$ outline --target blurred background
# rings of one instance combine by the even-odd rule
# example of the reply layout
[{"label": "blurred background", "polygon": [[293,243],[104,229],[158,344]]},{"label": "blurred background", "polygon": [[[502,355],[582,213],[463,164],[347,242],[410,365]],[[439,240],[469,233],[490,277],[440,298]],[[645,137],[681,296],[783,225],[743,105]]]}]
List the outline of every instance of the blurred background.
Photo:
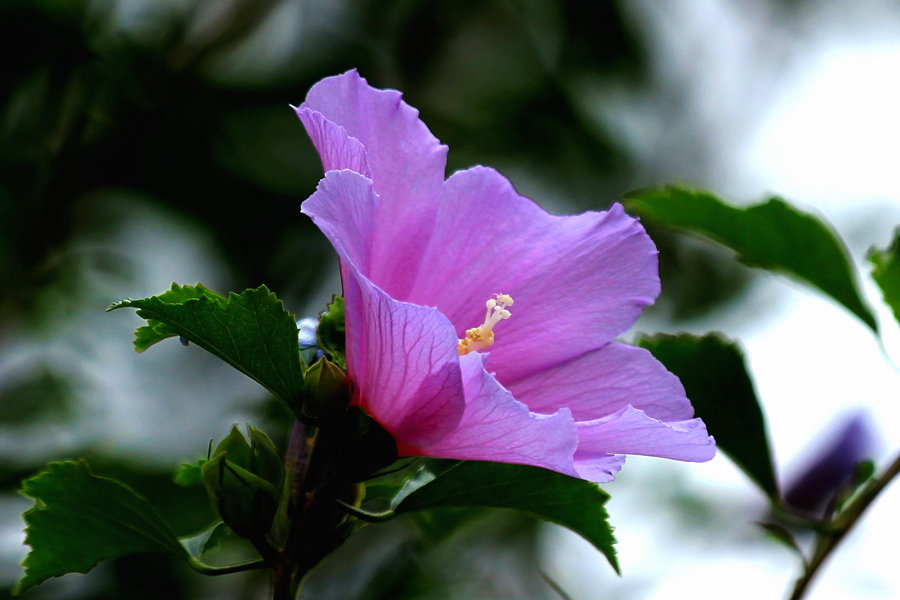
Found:
[{"label": "blurred background", "polygon": [[[16,493],[20,481],[54,459],[87,456],[97,473],[118,477],[152,499],[181,536],[200,531],[212,518],[203,490],[175,488],[170,479],[177,463],[205,456],[208,439],[224,437],[232,423],[254,422],[276,439],[285,439],[289,419],[253,382],[196,348],[167,342],[139,356],[131,347],[132,331],[141,321],[129,311],[103,312],[114,299],[160,294],[174,281],[230,291],[266,283],[297,316],[316,315],[339,286],[336,260],[324,239],[298,209],[321,176],[321,164],[292,110],[316,80],[354,67],[376,87],[398,88],[450,151],[448,172],[480,163],[498,168],[525,194],[555,213],[602,209],[632,189],[667,182],[689,182],[742,204],[776,193],[832,222],[860,266],[870,245],[886,246],[900,218],[900,110],[900,6],[893,2],[668,0],[617,2],[529,0],[4,0],[0,10],[0,202],[0,597],[9,595],[24,556],[21,514],[32,503]],[[767,516],[764,498],[723,455],[699,466],[631,457],[615,483],[606,486],[624,576],[617,578],[599,554],[574,534],[505,511],[430,514],[365,529],[309,581],[309,598],[561,598],[628,598],[781,598],[800,569],[798,560],[753,524]],[[738,265],[727,250],[652,229],[661,253],[663,295],[635,331],[721,331],[742,342],[764,407],[782,482],[787,488],[817,456],[854,447],[882,462],[900,445],[900,378],[889,357],[899,357],[895,322],[881,311],[885,348],[853,317],[818,295]],[[207,579],[159,557],[135,557],[102,565],[88,576],[69,575],[29,592],[33,598],[266,598],[266,581],[254,576]],[[831,560],[809,598],[888,598],[900,596],[894,549],[900,491],[890,488]],[[863,275],[865,292],[878,305],[878,293]]]}]

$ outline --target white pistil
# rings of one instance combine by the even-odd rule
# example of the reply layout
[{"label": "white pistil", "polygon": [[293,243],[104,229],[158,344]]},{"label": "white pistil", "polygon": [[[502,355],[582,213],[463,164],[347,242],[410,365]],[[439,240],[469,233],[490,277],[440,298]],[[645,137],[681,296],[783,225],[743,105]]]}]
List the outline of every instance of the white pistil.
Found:
[{"label": "white pistil", "polygon": [[494,339],[493,328],[502,320],[507,319],[512,315],[507,308],[513,305],[513,298],[507,294],[498,294],[486,301],[487,310],[483,324],[477,327],[466,331],[466,338],[459,340],[458,353],[464,355],[470,352],[482,350],[493,344]]}]

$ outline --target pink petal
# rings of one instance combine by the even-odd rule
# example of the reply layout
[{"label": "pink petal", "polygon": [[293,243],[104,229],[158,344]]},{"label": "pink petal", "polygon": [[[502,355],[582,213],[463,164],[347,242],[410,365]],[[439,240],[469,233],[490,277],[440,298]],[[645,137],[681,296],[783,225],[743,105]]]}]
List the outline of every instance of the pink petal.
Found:
[{"label": "pink petal", "polygon": [[626,406],[617,412],[602,418],[578,423],[579,444],[575,459],[577,465],[582,456],[589,460],[595,458],[597,453],[616,454],[635,454],[695,462],[711,460],[715,454],[714,439],[708,435],[705,425],[700,419],[666,422],[651,418],[644,412],[631,406]]},{"label": "pink petal", "polygon": [[[398,211],[398,203],[381,198],[375,193],[372,181],[355,172],[345,170],[328,172],[320,182],[315,193],[301,205],[301,211],[311,217],[343,258],[354,263],[361,274],[383,289],[385,284],[396,282],[411,283],[412,276],[421,266],[421,249],[427,244],[435,212],[419,211],[420,215],[403,218]],[[394,298],[408,300],[394,284],[392,290],[385,290]]]},{"label": "pink petal", "polygon": [[[402,94],[395,90],[381,90],[372,88],[354,69],[341,75],[323,79],[312,87],[300,109],[308,109],[321,114],[324,118],[341,127],[351,137],[359,141],[366,150],[368,166],[378,195],[398,202],[419,204],[437,201],[445,175],[447,147],[440,144],[418,117],[418,111],[402,101]],[[322,157],[330,153],[313,138]],[[351,168],[348,164],[339,168]]]},{"label": "pink petal", "polygon": [[[411,284],[417,272],[422,266],[421,249],[427,245],[436,212],[419,210],[417,215],[410,214],[408,219],[401,212],[414,212],[375,194],[372,181],[353,171],[329,171],[319,183],[316,192],[302,204],[301,211],[309,216],[332,243],[339,255],[354,264],[361,274],[397,299],[409,300],[400,286]],[[387,284],[393,289],[385,289]]]},{"label": "pink petal", "polygon": [[359,140],[350,136],[344,128],[327,119],[320,113],[309,108],[294,108],[320,156],[325,171],[348,169],[355,171],[367,177],[372,177],[367,163],[366,148]]},{"label": "pink petal", "polygon": [[519,402],[484,369],[484,355],[472,353],[459,358],[466,397],[466,407],[462,418],[455,430],[436,442],[419,447],[417,453],[427,456],[533,465],[576,476],[572,459],[577,443],[576,427],[569,411],[562,409],[551,415],[536,414],[529,411],[527,406]]},{"label": "pink petal", "polygon": [[320,181],[315,193],[302,203],[300,211],[310,217],[331,243],[342,260],[353,264],[355,269],[368,279],[373,269],[372,265],[378,257],[375,245],[378,229],[382,221],[380,213],[381,199],[374,193],[371,181],[354,171],[329,171]]},{"label": "pink petal", "polygon": [[[659,292],[656,248],[637,220],[626,215],[620,205],[613,205],[609,211],[567,216],[552,215],[519,194],[505,178],[492,169],[477,167],[454,174],[446,183],[427,247],[420,247],[422,267],[395,274],[399,279],[372,279],[393,296],[419,304],[435,305],[449,318],[462,338],[466,329],[479,325],[484,317],[484,303],[493,293],[508,293],[515,299],[511,318],[499,324],[495,330],[496,342],[490,349],[490,365],[502,383],[511,382],[604,345],[631,327],[645,306],[653,302]],[[417,278],[411,289],[407,279]]]},{"label": "pink petal", "polygon": [[680,381],[645,349],[613,342],[599,349],[506,385],[516,398],[528,405],[531,410],[539,412],[550,412],[562,406],[570,408],[576,420],[585,421],[596,419],[616,412],[629,405],[641,410],[650,417],[665,421],[679,421],[692,418],[694,412]]},{"label": "pink petal", "polygon": [[398,444],[417,446],[432,443],[454,430],[462,417],[465,406],[457,349],[458,341],[452,326],[436,309],[417,306],[394,300],[356,271],[352,263],[344,262],[343,270],[346,327],[348,332],[346,354],[349,378],[355,385],[354,400],[390,432]]},{"label": "pink petal", "polygon": [[583,451],[576,454],[575,468],[580,478],[599,483],[609,482],[614,480],[614,474],[620,471],[625,461],[625,456],[600,453],[592,453]]}]

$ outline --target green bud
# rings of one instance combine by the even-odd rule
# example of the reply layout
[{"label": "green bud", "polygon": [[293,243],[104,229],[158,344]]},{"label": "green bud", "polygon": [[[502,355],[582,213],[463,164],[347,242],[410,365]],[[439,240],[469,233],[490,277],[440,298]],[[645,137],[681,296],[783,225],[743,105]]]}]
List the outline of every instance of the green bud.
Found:
[{"label": "green bud", "polygon": [[249,469],[252,463],[252,451],[250,446],[243,434],[239,430],[237,425],[234,425],[231,430],[228,436],[223,439],[216,447],[213,456],[217,456],[221,454],[227,454],[229,460],[234,463]]},{"label": "green bud", "polygon": [[204,464],[201,469],[203,481],[215,510],[226,524],[240,536],[249,538],[263,536],[270,530],[277,507],[277,491],[272,484],[227,459],[225,454],[220,454]]},{"label": "green bud", "polygon": [[255,537],[265,535],[271,527],[281,493],[284,476],[284,465],[272,441],[260,430],[248,425],[250,443],[235,425],[229,435],[218,444],[213,457],[201,466],[201,476],[213,506],[221,518],[238,534],[245,537]]},{"label": "green bud", "polygon": [[306,373],[305,382],[307,392],[303,410],[308,416],[316,418],[326,418],[338,416],[346,411],[350,403],[350,383],[344,372],[334,363],[324,357],[309,367]]},{"label": "green bud", "polygon": [[280,489],[285,475],[285,465],[274,444],[264,432],[248,424],[248,430],[250,437],[250,446],[252,454],[252,463],[251,470],[265,480],[273,484],[276,489]]}]

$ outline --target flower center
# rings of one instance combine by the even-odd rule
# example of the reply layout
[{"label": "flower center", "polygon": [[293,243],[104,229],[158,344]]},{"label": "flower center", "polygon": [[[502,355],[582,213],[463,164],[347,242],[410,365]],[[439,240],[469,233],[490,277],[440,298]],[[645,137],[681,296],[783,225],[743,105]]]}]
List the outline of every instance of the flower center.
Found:
[{"label": "flower center", "polygon": [[458,341],[458,355],[464,355],[474,351],[478,351],[488,348],[494,341],[493,327],[498,324],[501,320],[510,318],[511,314],[507,307],[512,306],[514,302],[512,297],[506,294],[497,294],[486,302],[487,310],[484,323],[477,327],[467,330],[465,338]]}]

